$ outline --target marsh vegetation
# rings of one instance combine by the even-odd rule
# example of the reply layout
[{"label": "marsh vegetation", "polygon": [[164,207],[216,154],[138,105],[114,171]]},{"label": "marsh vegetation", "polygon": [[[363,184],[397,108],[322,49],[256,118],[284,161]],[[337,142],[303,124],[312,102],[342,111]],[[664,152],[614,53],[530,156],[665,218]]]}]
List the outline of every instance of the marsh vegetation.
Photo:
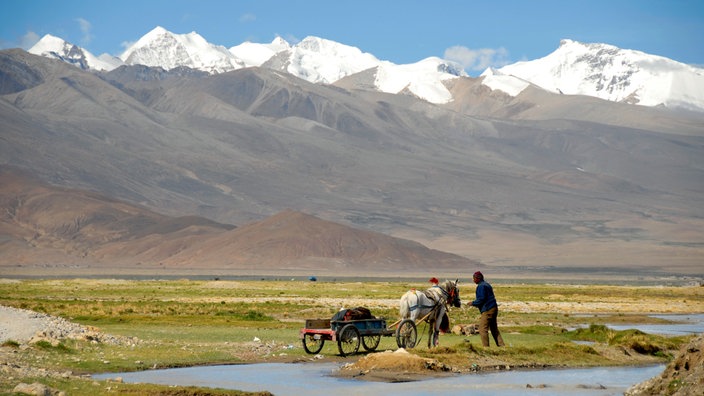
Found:
[{"label": "marsh vegetation", "polygon": [[[307,318],[329,318],[342,307],[366,306],[374,315],[395,321],[398,316],[398,299],[407,289],[428,287],[423,281],[354,281],[312,282],[296,280],[186,280],[55,279],[51,280],[7,280],[0,282],[0,304],[59,316],[106,333],[132,338],[136,342],[115,345],[79,340],[23,345],[17,340],[6,340],[0,349],[7,360],[9,355],[14,364],[42,368],[51,372],[80,374],[130,371],[158,368],[258,362],[300,362],[314,360],[301,347],[298,332]],[[668,337],[646,334],[636,330],[614,331],[606,323],[665,323],[665,319],[651,317],[647,314],[704,312],[704,287],[529,285],[496,283],[494,287],[501,304],[499,324],[508,348],[482,348],[477,336],[446,334],[440,337],[440,347],[428,350],[422,344],[412,351],[420,356],[434,358],[460,372],[550,367],[584,367],[642,364],[668,361],[676,349],[691,337]],[[98,382],[72,375],[52,375],[41,378],[0,377],[0,392],[10,392],[19,381],[38,381],[73,394],[95,394],[97,388],[140,393],[145,385]],[[450,311],[452,324],[476,323],[478,311],[464,306]],[[326,345],[321,352],[325,361],[349,361],[359,357],[342,358],[337,356],[335,345]],[[383,336],[378,351],[396,350],[395,339]],[[473,285],[464,285],[461,291],[463,302],[471,301],[474,293]],[[154,386],[149,392],[174,391]],[[182,394],[197,393],[204,390],[184,389]]]}]

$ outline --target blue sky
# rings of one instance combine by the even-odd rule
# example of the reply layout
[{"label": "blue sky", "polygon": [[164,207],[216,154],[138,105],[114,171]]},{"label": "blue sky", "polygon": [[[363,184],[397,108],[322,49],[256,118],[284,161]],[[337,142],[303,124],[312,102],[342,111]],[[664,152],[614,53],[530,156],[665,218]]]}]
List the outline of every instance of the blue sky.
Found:
[{"label": "blue sky", "polygon": [[309,35],[320,37],[356,47],[377,57],[398,64],[413,63],[432,56],[460,61],[470,75],[477,75],[487,67],[543,57],[555,50],[563,38],[592,43],[605,43],[667,57],[685,63],[704,66],[704,0],[548,0],[502,1],[446,0],[437,2],[409,0],[300,1],[296,0],[231,0],[227,1],[141,0],[104,1],[100,0],[0,0],[0,48],[22,47],[26,49],[45,34],[52,34],[85,48],[96,55],[104,53],[119,55],[126,47],[158,25],[179,34],[195,31],[211,43],[230,47],[246,41],[266,43],[279,36],[294,44]]}]

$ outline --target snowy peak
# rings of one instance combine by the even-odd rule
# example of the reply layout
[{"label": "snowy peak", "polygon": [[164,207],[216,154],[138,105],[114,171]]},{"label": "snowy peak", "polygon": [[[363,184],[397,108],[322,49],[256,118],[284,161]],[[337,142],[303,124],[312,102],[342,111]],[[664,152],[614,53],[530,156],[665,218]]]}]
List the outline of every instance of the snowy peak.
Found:
[{"label": "snowy peak", "polygon": [[458,64],[435,57],[430,57],[414,64],[398,65],[388,62],[383,62],[378,66],[374,84],[381,92],[396,93],[408,92],[418,97],[433,103],[449,103],[452,99],[452,95],[442,82],[446,80],[467,75]]},{"label": "snowy peak", "polygon": [[[500,68],[498,74],[505,76],[513,76],[529,82],[555,93],[593,96],[612,101],[651,106],[662,106],[700,111],[704,110],[704,69],[700,69],[662,57],[632,50],[621,49],[607,44],[582,43],[571,40],[562,40],[558,49],[547,56],[536,60],[517,63]],[[490,87],[496,83],[495,79],[489,78],[483,83]],[[486,75],[497,73],[485,72]]]},{"label": "snowy peak", "polygon": [[[282,71],[313,83],[331,84],[354,74],[360,85],[354,87],[373,88],[386,93],[413,95],[433,103],[447,103],[454,100],[444,84],[449,79],[468,76],[459,65],[437,58],[428,58],[413,64],[398,65],[382,60],[357,48],[321,38],[310,36],[293,46],[279,37],[267,44],[245,42],[229,49],[209,43],[197,33],[175,34],[158,25],[131,46],[117,59],[106,54],[96,57],[86,50],[51,35],[45,36],[28,52],[61,60],[87,70],[111,70],[123,64],[159,67],[169,70],[179,67],[186,67],[216,74],[247,67],[264,67]],[[487,69],[481,76],[483,85],[516,96],[531,84],[557,94],[586,95],[623,103],[704,111],[704,70],[662,57],[616,47],[608,44],[582,43],[571,40],[562,40],[557,50],[543,58],[513,64],[497,69]]]},{"label": "snowy peak", "polygon": [[269,63],[270,67],[284,71],[313,83],[332,83],[347,76],[378,66],[381,62],[371,54],[363,52],[357,48],[317,37],[309,36],[288,50],[280,52],[273,61]]},{"label": "snowy peak", "polygon": [[267,44],[254,43],[250,42],[245,42],[241,44],[230,48],[229,51],[244,62],[247,67],[259,67],[278,53],[283,51],[290,50],[291,47],[289,43],[280,37],[276,37],[271,43]]},{"label": "snowy peak", "polygon": [[365,86],[370,85],[383,92],[397,94],[410,94],[433,103],[447,103],[453,99],[442,81],[467,75],[458,64],[432,57],[413,64],[397,65],[387,61],[381,61],[371,54],[363,52],[358,48],[313,36],[309,36],[288,50],[279,53],[263,66],[287,72],[310,82],[330,84],[370,69],[375,69],[374,81],[365,82]]},{"label": "snowy peak", "polygon": [[201,36],[195,32],[184,34],[173,34],[162,27],[158,26],[141,38],[124,52],[120,57],[125,63],[130,65],[139,64],[147,66],[159,66],[168,70],[183,66],[202,70],[212,73],[221,73],[245,67],[245,63],[224,47],[210,44]]},{"label": "snowy peak", "polygon": [[47,34],[28,50],[28,52],[37,55],[57,59],[76,66],[84,70],[111,70],[118,66],[121,62],[120,60],[113,58],[106,54],[96,57],[88,51],[57,37]]}]

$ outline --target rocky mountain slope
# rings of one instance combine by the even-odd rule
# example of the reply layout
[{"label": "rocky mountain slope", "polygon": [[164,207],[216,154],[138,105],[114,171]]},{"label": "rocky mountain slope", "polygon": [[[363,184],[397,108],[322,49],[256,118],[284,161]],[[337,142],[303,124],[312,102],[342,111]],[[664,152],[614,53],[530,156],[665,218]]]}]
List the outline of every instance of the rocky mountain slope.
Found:
[{"label": "rocky mountain slope", "polygon": [[406,239],[492,265],[550,268],[619,268],[699,274],[702,250],[704,114],[614,103],[584,96],[566,96],[529,88],[515,97],[483,86],[480,79],[460,77],[446,84],[457,100],[440,106],[408,95],[395,95],[359,88],[351,76],[335,85],[316,84],[267,68],[248,68],[212,75],[186,68],[168,70],[128,65],[100,75],[19,50],[0,51],[0,117],[3,121],[0,163],[14,165],[58,186],[91,190],[121,201],[136,203],[168,216],[196,215],[227,224],[241,225],[261,220],[289,208],[333,222]]}]

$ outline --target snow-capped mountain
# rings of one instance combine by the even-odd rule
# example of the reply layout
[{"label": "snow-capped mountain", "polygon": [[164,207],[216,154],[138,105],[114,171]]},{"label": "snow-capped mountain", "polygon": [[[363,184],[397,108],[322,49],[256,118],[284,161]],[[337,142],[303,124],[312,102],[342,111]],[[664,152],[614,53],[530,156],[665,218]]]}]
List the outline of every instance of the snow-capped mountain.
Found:
[{"label": "snow-capped mountain", "polygon": [[40,39],[37,43],[27,51],[33,54],[61,60],[74,65],[85,70],[111,70],[121,65],[122,61],[105,53],[98,58],[88,51],[76,45],[67,42],[60,38],[47,34]]},{"label": "snow-capped mountain", "polygon": [[446,103],[452,99],[450,92],[445,87],[442,81],[460,76],[466,76],[465,72],[456,64],[437,58],[432,57],[413,64],[397,65],[387,61],[381,61],[371,54],[363,52],[358,48],[312,36],[306,38],[288,50],[279,52],[262,66],[284,71],[314,83],[333,83],[349,76],[375,68],[374,81],[368,83],[382,92],[397,94],[408,93],[433,103]]},{"label": "snow-capped mountain", "polygon": [[396,65],[390,62],[383,62],[378,66],[374,84],[379,91],[390,93],[400,93],[405,90],[432,103],[446,103],[452,101],[452,95],[442,82],[446,80],[467,75],[459,65],[436,57],[430,57],[414,64]]},{"label": "snow-capped mountain", "polygon": [[493,89],[499,89],[514,96],[518,94],[530,83],[552,92],[573,95],[588,95],[612,101],[651,106],[662,106],[700,111],[704,111],[704,69],[697,68],[662,57],[633,50],[628,50],[605,44],[589,44],[563,39],[558,49],[547,56],[536,60],[520,62],[505,66],[497,70],[487,69],[482,75],[484,79],[483,83]]},{"label": "snow-capped mountain", "polygon": [[227,48],[209,43],[201,36],[195,32],[184,34],[175,34],[163,28],[158,26],[129,47],[120,57],[128,65],[138,64],[149,66],[160,66],[167,70],[182,66],[188,67],[214,73],[221,73],[245,67],[245,63],[230,52]]},{"label": "snow-capped mountain", "polygon": [[[292,46],[280,37],[267,44],[246,42],[228,49],[208,42],[197,33],[175,34],[157,26],[124,52],[119,59],[105,54],[97,58],[88,51],[54,36],[47,35],[28,51],[34,54],[55,58],[88,70],[111,70],[123,64],[134,65],[158,66],[167,70],[184,66],[214,74],[249,67],[265,67],[283,71],[313,83],[332,84],[346,77],[372,70],[373,81],[365,81],[364,86],[395,94],[411,94],[433,103],[447,103],[454,100],[445,86],[445,80],[468,76],[458,65],[438,58],[428,58],[413,64],[398,65],[382,60],[357,48],[321,38],[311,36]],[[700,111],[704,111],[704,70],[662,57],[631,50],[626,50],[605,44],[588,44],[563,39],[558,49],[547,56],[536,60],[520,62],[497,69],[488,68],[481,76],[483,85],[516,96],[531,84],[555,93],[593,96],[607,100],[649,106],[662,106]]]},{"label": "snow-capped mountain", "polygon": [[271,43],[267,44],[253,43],[248,41],[236,46],[230,48],[229,51],[244,62],[247,67],[256,67],[260,66],[277,54],[277,53],[291,49],[291,45],[287,41],[280,37],[276,37]]},{"label": "snow-capped mountain", "polygon": [[365,53],[357,48],[317,37],[309,36],[288,50],[278,53],[266,66],[284,71],[310,82],[330,84],[344,77],[378,66],[382,62],[369,53]]}]

